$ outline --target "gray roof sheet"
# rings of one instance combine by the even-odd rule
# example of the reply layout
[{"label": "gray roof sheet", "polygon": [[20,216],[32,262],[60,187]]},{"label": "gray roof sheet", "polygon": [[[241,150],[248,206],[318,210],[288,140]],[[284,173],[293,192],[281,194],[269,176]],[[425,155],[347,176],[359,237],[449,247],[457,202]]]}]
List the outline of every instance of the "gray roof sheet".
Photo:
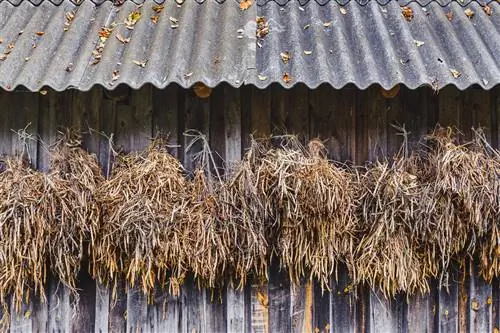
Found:
[{"label": "gray roof sheet", "polygon": [[[451,83],[462,90],[476,83],[487,90],[500,83],[500,2],[489,2],[493,15],[486,15],[481,3],[474,1],[464,7],[463,3],[453,2],[444,6],[438,1],[418,0],[427,3],[425,7],[417,2],[408,3],[416,16],[409,22],[402,17],[400,3],[394,1],[382,5],[378,1],[351,1],[342,6],[336,1],[312,1],[260,0],[248,10],[241,12],[235,0],[198,2],[194,0],[187,0],[180,7],[172,1],[165,2],[156,24],[152,20],[154,0],[145,0],[139,10],[143,15],[131,31],[123,23],[129,14],[139,6],[130,0],[118,7],[108,0],[97,5],[89,0],[84,0],[77,5],[69,0],[39,1],[36,6],[26,0],[15,7],[6,0],[0,1],[0,58],[5,54],[0,64],[0,87],[9,90],[21,85],[35,92],[48,85],[57,91],[72,88],[87,90],[97,83],[111,89],[122,83],[137,88],[149,82],[161,88],[174,82],[186,88],[200,81],[212,87],[224,81],[235,86],[250,84],[263,88],[276,81],[288,88],[300,82],[312,88],[326,82],[337,89],[351,83],[363,89],[375,83],[387,89],[401,83],[411,88],[428,85],[438,89]],[[93,51],[99,43],[99,30],[113,23],[117,25],[107,40],[99,64],[93,64]],[[264,16],[270,25],[270,33],[260,41],[255,38],[256,16]],[[73,11],[75,17],[65,31],[65,14]],[[287,51],[292,57],[286,65],[281,59],[280,53]],[[285,72],[293,78],[287,85],[282,79]],[[469,19],[464,12],[467,7],[476,14]],[[131,39],[129,43],[122,44],[116,35]],[[178,27],[174,29],[170,17],[178,19]]]}]

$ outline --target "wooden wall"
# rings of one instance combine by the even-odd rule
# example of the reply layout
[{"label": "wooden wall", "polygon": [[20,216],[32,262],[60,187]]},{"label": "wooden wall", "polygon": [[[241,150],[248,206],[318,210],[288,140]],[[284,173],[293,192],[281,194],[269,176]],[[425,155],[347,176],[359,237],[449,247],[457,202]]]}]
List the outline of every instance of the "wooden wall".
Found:
[{"label": "wooden wall", "polygon": [[[160,90],[148,85],[137,91],[122,86],[111,92],[95,86],[90,92],[67,91],[60,93],[48,90],[41,93],[0,91],[0,153],[12,153],[19,148],[16,131],[23,128],[48,143],[53,142],[58,128],[65,126],[113,134],[117,145],[126,151],[144,149],[149,138],[159,132],[171,134],[172,151],[189,169],[193,168],[192,158],[194,151],[184,151],[189,139],[182,134],[186,129],[197,129],[208,136],[212,146],[227,163],[238,161],[248,144],[249,133],[259,135],[297,133],[305,140],[316,137],[326,140],[331,157],[359,164],[394,153],[399,148],[401,138],[390,124],[405,125],[413,142],[437,123],[457,126],[469,137],[471,126],[484,126],[493,146],[497,147],[500,140],[500,87],[488,92],[473,88],[462,92],[450,86],[437,93],[426,87],[413,91],[402,87],[399,95],[392,99],[383,99],[378,86],[362,91],[352,88],[337,90],[324,86],[311,90],[302,85],[287,91],[276,85],[264,91],[249,87],[237,89],[222,85],[214,89],[209,99],[198,99],[193,92],[173,86]],[[229,288],[222,292],[221,301],[212,302],[210,292],[198,290],[190,281],[182,290],[181,297],[175,298],[158,291],[155,303],[151,304],[136,290],[125,291],[123,284],[119,286],[117,304],[110,304],[110,290],[93,282],[86,272],[81,272],[79,281],[80,295],[77,312],[73,311],[73,300],[69,293],[53,279],[49,280],[47,302],[33,301],[17,313],[11,311],[11,332],[324,332],[497,332],[500,325],[500,288],[498,279],[490,286],[474,276],[452,282],[448,291],[433,288],[430,294],[386,300],[378,293],[362,288],[353,291],[343,270],[331,281],[332,292],[322,292],[318,285],[309,283],[293,290],[283,273],[273,269],[270,273],[270,283],[264,286],[249,285],[241,292]],[[109,165],[108,140],[102,135],[85,135],[85,146],[97,155],[104,169]],[[42,145],[33,139],[29,150],[34,166],[43,170],[48,167],[48,157]],[[479,303],[479,309],[472,309],[473,302]]]}]

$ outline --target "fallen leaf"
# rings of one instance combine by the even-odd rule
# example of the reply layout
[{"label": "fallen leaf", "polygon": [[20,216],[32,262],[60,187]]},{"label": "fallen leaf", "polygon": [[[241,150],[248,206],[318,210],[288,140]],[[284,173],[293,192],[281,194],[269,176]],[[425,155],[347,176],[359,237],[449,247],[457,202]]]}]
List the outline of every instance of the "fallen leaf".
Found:
[{"label": "fallen leaf", "polygon": [[452,21],[453,17],[453,13],[452,12],[448,12],[447,14],[446,12],[446,16],[449,21]]},{"label": "fallen leaf", "polygon": [[257,16],[256,21],[257,24],[256,37],[261,39],[265,37],[269,32],[269,24],[265,19],[265,17],[261,17]]},{"label": "fallen leaf", "polygon": [[141,13],[137,10],[130,12],[129,14],[127,17],[127,18],[124,23],[128,29],[133,29],[133,26],[139,21],[141,17]]},{"label": "fallen leaf", "polygon": [[455,78],[459,78],[461,75],[461,74],[458,70],[450,68],[450,71],[453,77]]},{"label": "fallen leaf", "polygon": [[177,5],[179,5],[179,6],[183,4],[184,2],[184,0],[176,0]]},{"label": "fallen leaf", "polygon": [[119,71],[120,70],[116,69],[112,72],[112,76],[111,81],[113,82],[117,81],[120,76]]},{"label": "fallen leaf", "polygon": [[292,78],[289,73],[286,72],[284,73],[282,78],[284,83],[289,84],[292,80]]},{"label": "fallen leaf", "polygon": [[171,22],[171,28],[174,29],[175,29],[179,27],[179,23],[178,19],[175,19],[177,18],[171,16],[169,19]]},{"label": "fallen leaf", "polygon": [[42,95],[47,95],[48,91],[46,90],[41,90],[38,92]]},{"label": "fallen leaf", "polygon": [[198,82],[193,86],[193,90],[198,97],[201,98],[207,98],[211,95],[212,89],[204,84],[205,83]]},{"label": "fallen leaf", "polygon": [[190,72],[183,75],[185,76],[183,77],[187,78],[191,77],[193,74],[193,72]]},{"label": "fallen leaf", "polygon": [[475,15],[474,11],[469,8],[467,8],[464,12],[466,16],[470,19],[473,19],[471,18]]},{"label": "fallen leaf", "polygon": [[472,310],[477,311],[479,310],[479,304],[477,300],[473,300],[471,303],[471,306]]},{"label": "fallen leaf", "polygon": [[347,10],[345,8],[341,7],[340,10],[341,14],[346,15],[347,14]]},{"label": "fallen leaf", "polygon": [[66,68],[66,70],[65,68],[66,72],[72,72],[73,70],[73,63],[69,63]]},{"label": "fallen leaf", "polygon": [[27,62],[30,60],[30,57],[27,57],[24,59],[26,63]]},{"label": "fallen leaf", "polygon": [[304,54],[307,55],[311,55],[312,53],[312,51],[308,50],[304,50]]},{"label": "fallen leaf", "polygon": [[287,51],[283,51],[285,52],[281,52],[280,55],[281,58],[285,65],[286,64],[287,64],[290,59],[291,58],[289,52]]},{"label": "fallen leaf", "polygon": [[241,28],[237,30],[238,35],[239,34],[243,34],[244,33],[244,29]]},{"label": "fallen leaf", "polygon": [[324,27],[328,27],[333,23],[331,21],[329,22],[324,22],[323,25]]},{"label": "fallen leaf", "polygon": [[133,63],[142,68],[144,68],[146,66],[147,62],[147,60],[143,61],[135,60],[133,60]]},{"label": "fallen leaf", "polygon": [[31,316],[31,311],[29,310],[25,312],[24,317],[26,319],[30,318]]},{"label": "fallen leaf", "polygon": [[422,46],[426,43],[425,42],[417,40],[414,40],[415,45],[418,47]]},{"label": "fallen leaf", "polygon": [[402,6],[402,14],[405,19],[409,22],[414,18],[414,14],[413,10],[409,7],[408,6],[404,6],[403,8]]},{"label": "fallen leaf", "polygon": [[259,80],[262,81],[268,80],[267,79],[268,77],[264,75],[258,75]]},{"label": "fallen leaf", "polygon": [[245,37],[242,35],[238,35],[237,37],[238,39],[242,39]]},{"label": "fallen leaf", "polygon": [[8,54],[2,53],[4,54],[0,54],[0,61],[3,61],[7,59]]},{"label": "fallen leaf", "polygon": [[130,42],[130,38],[126,38],[124,37],[120,34],[116,34],[115,36],[117,40],[121,42],[122,44],[126,44]]},{"label": "fallen leaf", "polygon": [[165,6],[163,5],[153,5],[152,8],[154,12],[159,14],[160,13],[162,12]]},{"label": "fallen leaf", "polygon": [[14,44],[13,43],[9,43],[7,46],[8,50],[12,50],[14,48]]},{"label": "fallen leaf", "polygon": [[304,26],[303,29],[305,30],[309,28],[310,28],[310,24],[308,24]]},{"label": "fallen leaf", "polygon": [[158,15],[155,15],[151,16],[151,21],[155,24],[159,23],[158,22],[159,17]]},{"label": "fallen leaf", "polygon": [[491,16],[492,14],[492,8],[490,6],[486,5],[483,8],[483,9],[486,14],[486,15]]},{"label": "fallen leaf", "polygon": [[32,43],[32,49],[34,49],[38,46],[37,45],[36,43]]},{"label": "fallen leaf", "polygon": [[43,31],[39,31],[35,33],[37,34],[35,35],[42,36],[45,34]]},{"label": "fallen leaf", "polygon": [[303,12],[306,10],[302,7],[299,7],[299,10]]},{"label": "fallen leaf", "polygon": [[252,4],[252,0],[241,0],[239,6],[241,10],[245,10],[249,9]]},{"label": "fallen leaf", "polygon": [[112,26],[106,27],[102,27],[98,34],[98,35],[100,38],[101,42],[103,42],[107,40],[111,34],[114,28],[113,24]]},{"label": "fallen leaf", "polygon": [[24,30],[20,30],[18,34],[19,36],[23,34],[24,32]]}]

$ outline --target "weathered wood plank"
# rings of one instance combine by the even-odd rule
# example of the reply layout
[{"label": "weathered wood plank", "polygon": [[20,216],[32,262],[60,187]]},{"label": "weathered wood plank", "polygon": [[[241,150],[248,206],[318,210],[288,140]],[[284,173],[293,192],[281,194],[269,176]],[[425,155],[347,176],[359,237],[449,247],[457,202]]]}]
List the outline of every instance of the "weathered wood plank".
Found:
[{"label": "weathered wood plank", "polygon": [[292,286],[290,291],[291,305],[291,332],[313,333],[313,308],[315,304],[314,301],[314,285],[312,281],[308,281],[298,286]]},{"label": "weathered wood plank", "polygon": [[287,273],[279,269],[279,265],[276,263],[270,267],[269,285],[268,283],[269,317],[269,332],[291,332],[291,316],[290,309],[291,307],[290,292],[291,287],[289,278]]},{"label": "weathered wood plank", "polygon": [[452,126],[459,127],[461,121],[461,117],[463,106],[463,94],[461,94],[456,87],[449,86],[442,89],[439,93],[438,97],[439,107],[439,111],[438,120],[440,125],[445,126]]},{"label": "weathered wood plank", "polygon": [[178,156],[179,135],[183,133],[179,133],[178,100],[179,91],[177,86],[172,85],[162,90],[154,89],[153,92],[153,135],[157,135],[168,136],[169,144],[173,146],[169,150],[172,155]]},{"label": "weathered wood plank", "polygon": [[472,262],[470,265],[469,294],[467,306],[468,308],[468,319],[469,317],[467,332],[473,333],[486,332],[493,332],[492,286],[484,281],[481,277],[478,276],[478,270]]},{"label": "weathered wood plank", "polygon": [[439,301],[437,309],[438,332],[458,332],[459,322],[459,313],[458,309],[459,295],[459,290],[458,284],[454,283],[448,287],[448,291],[444,288],[439,289]]}]

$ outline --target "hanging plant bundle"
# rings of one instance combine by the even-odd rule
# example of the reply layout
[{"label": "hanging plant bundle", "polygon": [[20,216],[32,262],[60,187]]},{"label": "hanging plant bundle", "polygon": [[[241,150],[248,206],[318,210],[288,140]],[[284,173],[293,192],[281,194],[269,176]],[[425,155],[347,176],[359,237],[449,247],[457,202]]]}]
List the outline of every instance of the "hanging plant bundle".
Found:
[{"label": "hanging plant bundle", "polygon": [[45,300],[44,285],[46,281],[46,252],[49,227],[41,211],[48,207],[41,207],[47,203],[48,183],[44,175],[31,169],[26,161],[20,155],[0,161],[0,182],[0,301],[5,307],[10,301],[10,297],[13,297],[15,308],[18,312],[23,301],[28,303],[31,295],[35,294]]},{"label": "hanging plant bundle", "polygon": [[118,276],[123,276],[129,286],[134,286],[138,280],[144,293],[149,294],[158,281],[165,282],[166,272],[170,272],[170,288],[173,293],[178,293],[178,288],[189,266],[183,261],[182,216],[186,208],[185,193],[187,185],[181,164],[167,151],[165,142],[158,139],[153,141],[147,149],[140,153],[132,153],[118,157],[114,164],[111,177],[103,183],[98,194],[102,210],[102,223],[97,233],[93,248],[92,273],[101,282],[108,283]]},{"label": "hanging plant bundle", "polygon": [[206,287],[213,288],[222,285],[227,275],[226,271],[231,257],[230,249],[231,235],[225,221],[220,217],[218,213],[220,205],[216,193],[216,186],[220,186],[219,181],[207,176],[202,169],[196,170],[194,179],[188,184],[187,207],[186,212],[183,216],[182,228],[183,232],[182,243],[184,247],[183,253],[184,257],[183,261],[188,263],[188,268],[200,282],[200,284]]},{"label": "hanging plant bundle", "polygon": [[56,277],[76,294],[76,281],[84,254],[89,250],[85,247],[94,245],[100,218],[100,210],[96,198],[96,194],[104,179],[96,157],[85,151],[81,146],[81,137],[79,133],[68,131],[59,134],[58,140],[50,152],[51,158],[46,197],[48,201],[44,203],[42,213],[49,226],[50,240],[48,244],[48,251],[50,258],[50,266]]},{"label": "hanging plant bundle", "polygon": [[239,288],[243,287],[249,277],[261,282],[268,280],[268,267],[270,259],[269,243],[272,238],[272,212],[267,202],[266,194],[262,187],[261,181],[258,177],[258,165],[267,148],[263,142],[258,142],[252,139],[251,147],[246,153],[241,161],[235,166],[233,171],[228,173],[226,179],[218,189],[219,217],[224,224],[231,255],[229,273]]},{"label": "hanging plant bundle", "polygon": [[419,160],[413,156],[409,158],[396,158],[393,164],[386,162],[377,162],[369,168],[361,175],[359,180],[360,202],[359,211],[362,234],[353,262],[353,266],[349,267],[355,283],[368,283],[373,289],[378,288],[387,297],[392,297],[401,292],[407,292],[411,293],[420,292],[424,293],[429,291],[428,279],[436,275],[436,265],[431,253],[427,253],[421,244],[422,236],[418,228],[423,217],[420,203],[422,199],[422,184],[418,176]]},{"label": "hanging plant bundle", "polygon": [[[500,190],[499,165],[498,160],[486,153],[482,141],[478,140],[474,143],[458,144],[458,134],[449,129],[438,129],[433,133],[425,138],[425,151],[424,155],[425,163],[422,168],[423,172],[422,178],[428,180],[422,196],[423,210],[425,217],[419,227],[423,234],[422,238],[428,252],[437,253],[440,258],[440,269],[443,274],[448,271],[449,265],[453,260],[463,258],[467,255],[472,255],[481,248],[479,241],[484,238],[494,237],[495,229],[498,229],[500,207],[499,202]],[[491,247],[484,252],[492,254],[485,257],[491,257],[491,263],[495,262],[495,245],[493,241]]]},{"label": "hanging plant bundle", "polygon": [[295,136],[284,137],[279,148],[268,151],[263,159],[258,172],[258,178],[262,180],[266,193],[268,210],[276,212],[275,225],[279,226],[276,253],[279,257],[282,267],[286,268],[292,282],[298,284],[302,278],[315,278],[320,280],[324,286],[328,286],[330,278],[338,263],[348,260],[352,254],[357,220],[355,213],[356,204],[353,174],[335,165],[326,159],[325,148],[320,140],[311,140],[306,149]]}]

